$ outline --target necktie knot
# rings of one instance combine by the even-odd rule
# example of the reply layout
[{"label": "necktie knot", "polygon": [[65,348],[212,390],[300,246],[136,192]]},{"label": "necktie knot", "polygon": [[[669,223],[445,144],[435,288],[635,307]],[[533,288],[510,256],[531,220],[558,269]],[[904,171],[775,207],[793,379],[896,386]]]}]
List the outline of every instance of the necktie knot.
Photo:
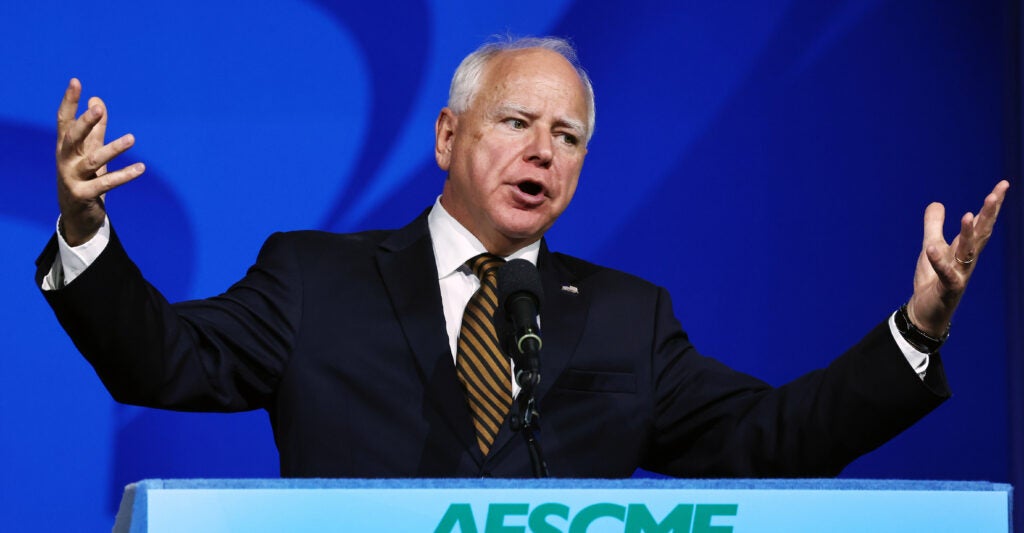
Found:
[{"label": "necktie knot", "polygon": [[497,271],[505,262],[505,260],[495,255],[488,253],[483,253],[469,259],[466,263],[473,271],[476,276],[482,281],[489,278],[493,282],[497,275]]}]

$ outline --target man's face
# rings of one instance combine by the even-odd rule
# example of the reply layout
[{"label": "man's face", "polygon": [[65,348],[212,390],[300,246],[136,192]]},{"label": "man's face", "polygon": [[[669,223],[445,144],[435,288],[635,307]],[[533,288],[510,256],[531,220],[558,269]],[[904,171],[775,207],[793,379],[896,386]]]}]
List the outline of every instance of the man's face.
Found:
[{"label": "man's face", "polygon": [[506,255],[539,239],[569,204],[575,190],[586,152],[585,146],[587,109],[585,88],[573,67],[560,55],[549,50],[533,48],[499,53],[485,66],[480,86],[467,110],[456,116],[448,107],[442,110],[437,122],[435,152],[438,165],[449,173],[440,199],[446,210],[477,237],[491,253]]}]

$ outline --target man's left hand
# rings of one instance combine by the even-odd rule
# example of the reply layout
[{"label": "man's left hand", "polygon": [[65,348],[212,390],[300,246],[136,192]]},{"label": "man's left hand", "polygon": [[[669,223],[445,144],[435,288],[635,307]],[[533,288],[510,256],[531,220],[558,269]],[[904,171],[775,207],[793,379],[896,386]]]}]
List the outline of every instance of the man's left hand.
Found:
[{"label": "man's left hand", "polygon": [[909,318],[917,328],[937,338],[942,336],[949,326],[953,314],[962,296],[980,255],[989,239],[1009,185],[1006,180],[999,182],[985,199],[981,209],[977,216],[969,212],[962,216],[960,233],[948,245],[943,236],[945,209],[941,203],[932,203],[927,207],[924,217],[924,235],[922,249],[918,259],[914,279],[914,292],[907,306]]}]

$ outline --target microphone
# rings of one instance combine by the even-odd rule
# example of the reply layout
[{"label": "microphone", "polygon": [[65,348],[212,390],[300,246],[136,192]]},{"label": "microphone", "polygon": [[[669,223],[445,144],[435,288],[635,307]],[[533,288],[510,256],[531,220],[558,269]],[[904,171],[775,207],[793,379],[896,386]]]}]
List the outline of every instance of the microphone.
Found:
[{"label": "microphone", "polygon": [[506,319],[512,325],[509,350],[516,365],[516,380],[523,389],[535,387],[539,382],[539,354],[542,344],[537,318],[543,301],[543,290],[537,268],[527,260],[515,259],[503,264],[498,273],[498,294],[504,310]]},{"label": "microphone", "polygon": [[509,417],[509,424],[512,429],[523,433],[535,477],[542,478],[550,476],[535,434],[539,414],[536,408],[534,392],[540,381],[539,364],[539,352],[542,345],[538,323],[538,315],[543,299],[543,290],[538,270],[534,265],[524,259],[515,259],[504,264],[498,272],[498,294],[507,322],[511,323],[511,332],[506,329],[507,349],[516,364],[515,378],[521,389],[516,399],[517,407]]}]

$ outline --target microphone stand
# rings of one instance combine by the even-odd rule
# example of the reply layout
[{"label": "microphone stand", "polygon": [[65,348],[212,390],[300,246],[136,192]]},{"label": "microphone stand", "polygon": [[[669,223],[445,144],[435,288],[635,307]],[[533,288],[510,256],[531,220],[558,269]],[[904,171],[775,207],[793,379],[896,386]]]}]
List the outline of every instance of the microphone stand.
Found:
[{"label": "microphone stand", "polygon": [[[539,431],[538,421],[539,417],[535,400],[535,389],[540,380],[539,367],[539,358],[536,350],[532,349],[532,343],[522,343],[512,349],[520,353],[523,357],[517,358],[522,365],[517,364],[516,375],[516,380],[520,387],[520,391],[516,399],[516,408],[510,418],[510,426],[513,431],[521,431],[525,439],[534,477],[539,478],[549,477],[548,469],[543,457],[541,448],[535,437],[534,430]],[[519,350],[524,344],[529,347],[524,352]],[[538,350],[540,343],[536,342]]]},{"label": "microphone stand", "polygon": [[506,354],[510,355],[516,366],[515,380],[521,387],[509,420],[512,431],[521,431],[526,442],[534,476],[538,478],[550,476],[534,431],[539,431],[535,392],[540,381],[539,354],[542,344],[538,324],[538,315],[543,299],[543,289],[539,274],[535,266],[523,259],[512,259],[503,265],[498,274],[498,291],[506,320],[500,322],[505,328]]}]

